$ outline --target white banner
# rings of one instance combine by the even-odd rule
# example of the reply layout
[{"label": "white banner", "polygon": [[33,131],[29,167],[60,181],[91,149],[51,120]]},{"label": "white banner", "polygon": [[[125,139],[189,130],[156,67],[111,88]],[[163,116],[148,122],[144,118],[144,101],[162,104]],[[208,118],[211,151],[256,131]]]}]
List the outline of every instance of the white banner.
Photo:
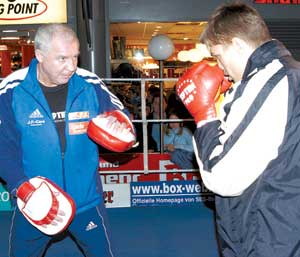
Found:
[{"label": "white banner", "polygon": [[125,207],[129,207],[131,206],[130,199],[130,184],[103,184],[104,198],[105,204],[107,208]]},{"label": "white banner", "polygon": [[59,23],[67,23],[67,0],[2,0],[0,3],[0,24],[4,25],[7,24],[29,24],[52,23],[54,22]]}]

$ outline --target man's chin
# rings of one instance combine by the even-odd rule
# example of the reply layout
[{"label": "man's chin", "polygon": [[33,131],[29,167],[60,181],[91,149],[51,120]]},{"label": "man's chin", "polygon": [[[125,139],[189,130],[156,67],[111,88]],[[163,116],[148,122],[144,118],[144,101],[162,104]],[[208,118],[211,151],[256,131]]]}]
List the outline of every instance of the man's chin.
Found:
[{"label": "man's chin", "polygon": [[67,84],[69,82],[70,78],[68,77],[69,78],[64,78],[60,80],[59,81],[59,85]]}]

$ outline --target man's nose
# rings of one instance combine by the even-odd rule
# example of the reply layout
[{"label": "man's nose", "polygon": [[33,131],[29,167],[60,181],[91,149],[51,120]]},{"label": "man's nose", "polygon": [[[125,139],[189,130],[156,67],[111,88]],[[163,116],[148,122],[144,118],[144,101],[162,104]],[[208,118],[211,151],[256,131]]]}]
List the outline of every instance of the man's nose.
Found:
[{"label": "man's nose", "polygon": [[220,69],[221,68],[225,73],[224,67],[221,62],[217,59],[217,63]]}]

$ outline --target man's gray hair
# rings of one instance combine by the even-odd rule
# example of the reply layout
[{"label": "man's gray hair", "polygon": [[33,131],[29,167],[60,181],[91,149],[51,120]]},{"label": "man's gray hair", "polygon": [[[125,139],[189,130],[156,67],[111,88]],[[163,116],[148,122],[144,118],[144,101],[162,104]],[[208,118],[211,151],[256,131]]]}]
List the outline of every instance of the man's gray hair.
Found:
[{"label": "man's gray hair", "polygon": [[51,48],[51,44],[52,40],[55,36],[59,36],[64,39],[67,40],[77,40],[79,44],[79,42],[78,38],[76,34],[69,26],[65,24],[54,23],[52,24],[48,24],[40,26],[37,31],[35,37],[34,41],[34,45],[36,50],[40,50],[45,53]]}]

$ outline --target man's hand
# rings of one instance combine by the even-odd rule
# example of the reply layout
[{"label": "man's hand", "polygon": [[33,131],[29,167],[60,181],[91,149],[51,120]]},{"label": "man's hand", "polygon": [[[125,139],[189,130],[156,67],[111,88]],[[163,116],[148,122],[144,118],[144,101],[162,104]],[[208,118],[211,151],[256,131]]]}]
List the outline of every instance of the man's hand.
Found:
[{"label": "man's hand", "polygon": [[175,149],[174,144],[166,144],[165,147],[168,152],[173,152]]},{"label": "man's hand", "polygon": [[216,62],[207,60],[202,60],[202,61],[194,65],[181,77],[179,79],[176,85],[176,90],[178,95],[184,104],[187,109],[194,118],[197,125],[200,121],[212,119],[217,117],[216,103],[219,101],[220,95],[228,90],[231,84],[224,76],[223,70],[219,68]]},{"label": "man's hand", "polygon": [[75,204],[71,197],[64,192],[61,188],[46,178],[37,176],[23,183],[17,190],[17,203],[18,207],[27,220],[34,226],[44,233],[50,235],[54,235],[63,231],[66,229],[72,220],[75,214]]},{"label": "man's hand", "polygon": [[123,152],[130,149],[135,144],[136,140],[136,136],[134,128],[132,123],[128,117],[122,112],[118,110],[113,111],[109,112],[99,115],[91,120],[88,126],[87,131],[88,136],[98,144],[101,145],[109,150],[116,152]]}]

